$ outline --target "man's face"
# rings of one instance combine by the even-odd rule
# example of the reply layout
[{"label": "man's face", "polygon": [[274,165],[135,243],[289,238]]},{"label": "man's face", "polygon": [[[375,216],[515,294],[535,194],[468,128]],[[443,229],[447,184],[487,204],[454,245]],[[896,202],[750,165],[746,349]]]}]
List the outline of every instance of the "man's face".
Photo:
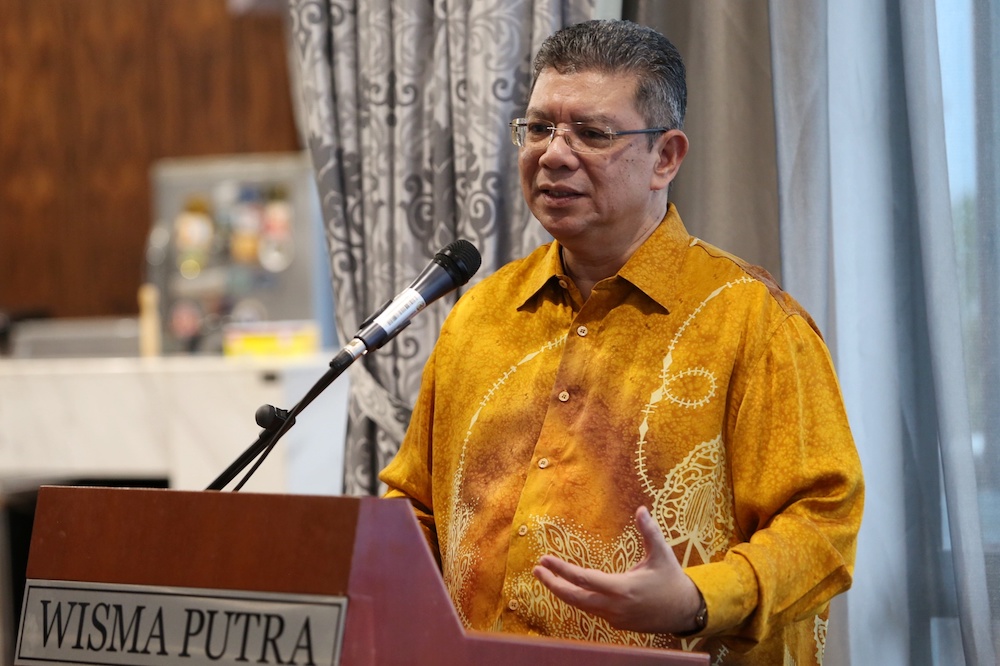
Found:
[{"label": "man's face", "polygon": [[[665,211],[665,198],[656,195],[669,183],[656,174],[662,135],[657,135],[655,148],[649,150],[648,135],[631,135],[616,139],[607,151],[599,154],[574,153],[558,131],[556,137],[545,147],[519,149],[519,166],[523,193],[531,211],[549,233],[573,251],[600,251],[604,248],[625,244],[660,220]],[[546,68],[538,76],[526,113],[528,122],[540,121],[562,127],[570,127],[569,123],[581,122],[618,131],[642,129],[647,125],[633,104],[636,82],[634,75],[609,74],[597,71],[562,74]]]}]

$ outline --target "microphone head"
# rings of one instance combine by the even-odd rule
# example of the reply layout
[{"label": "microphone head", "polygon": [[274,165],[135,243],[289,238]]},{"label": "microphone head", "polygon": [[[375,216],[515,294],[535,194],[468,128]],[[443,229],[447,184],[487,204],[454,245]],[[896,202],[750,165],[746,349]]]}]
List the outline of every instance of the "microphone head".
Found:
[{"label": "microphone head", "polygon": [[470,241],[459,239],[449,244],[435,255],[434,261],[445,269],[453,280],[456,287],[466,284],[469,280],[479,269],[482,261],[480,253]]}]

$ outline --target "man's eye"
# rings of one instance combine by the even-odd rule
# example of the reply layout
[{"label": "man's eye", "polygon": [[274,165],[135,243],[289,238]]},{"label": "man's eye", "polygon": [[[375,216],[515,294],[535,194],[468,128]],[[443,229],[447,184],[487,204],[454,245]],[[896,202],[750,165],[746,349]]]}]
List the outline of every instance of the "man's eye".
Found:
[{"label": "man's eye", "polygon": [[548,136],[551,132],[551,125],[547,123],[531,122],[526,125],[526,129],[529,135],[536,136]]},{"label": "man's eye", "polygon": [[608,141],[608,135],[606,131],[598,127],[590,126],[579,126],[576,130],[576,134],[584,141],[589,143],[592,142],[598,143]]}]

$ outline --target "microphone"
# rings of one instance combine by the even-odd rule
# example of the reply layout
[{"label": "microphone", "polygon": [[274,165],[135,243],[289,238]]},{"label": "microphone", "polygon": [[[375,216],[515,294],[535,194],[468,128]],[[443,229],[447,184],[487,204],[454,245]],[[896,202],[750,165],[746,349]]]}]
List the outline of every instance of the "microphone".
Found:
[{"label": "microphone", "polygon": [[359,341],[365,348],[364,353],[379,349],[409,324],[411,319],[429,304],[467,282],[481,266],[481,256],[477,249],[467,240],[459,239],[437,252],[432,260],[407,288],[398,294],[361,325],[352,342]]},{"label": "microphone", "polygon": [[382,346],[408,325],[411,319],[427,305],[467,282],[481,266],[481,256],[474,246],[466,240],[457,240],[439,251],[412,283],[362,324],[355,336],[330,362],[330,368],[289,412],[266,405],[258,409],[256,415],[257,422],[264,430],[256,442],[250,447],[208,486],[207,490],[221,490],[250,464],[255,464],[234,490],[239,490],[260,465],[284,433],[294,425],[297,416],[359,357]]}]

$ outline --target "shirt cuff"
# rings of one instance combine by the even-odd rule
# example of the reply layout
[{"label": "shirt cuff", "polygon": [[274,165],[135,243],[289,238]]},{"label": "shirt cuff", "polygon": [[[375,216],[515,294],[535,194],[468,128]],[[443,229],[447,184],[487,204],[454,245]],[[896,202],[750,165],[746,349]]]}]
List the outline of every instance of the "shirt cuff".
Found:
[{"label": "shirt cuff", "polygon": [[727,560],[690,567],[684,570],[698,588],[704,598],[707,610],[707,624],[703,630],[694,635],[708,635],[724,633],[728,630],[743,623],[756,609],[758,596],[758,583],[752,567],[743,558],[727,558]]}]

